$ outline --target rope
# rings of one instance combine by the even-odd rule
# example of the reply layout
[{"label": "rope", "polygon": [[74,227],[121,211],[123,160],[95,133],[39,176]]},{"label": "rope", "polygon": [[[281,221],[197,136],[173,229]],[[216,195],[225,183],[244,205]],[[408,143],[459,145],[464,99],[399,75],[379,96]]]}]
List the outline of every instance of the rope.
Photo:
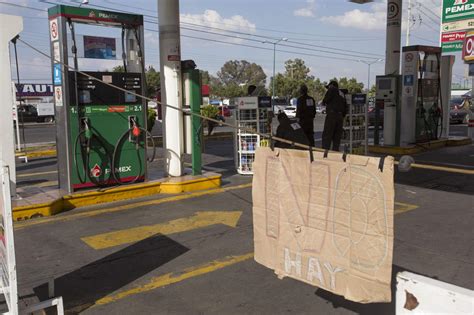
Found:
[{"label": "rope", "polygon": [[[253,129],[242,127],[219,121],[219,120],[207,117],[200,114],[191,112],[192,113],[187,112],[183,109],[167,104],[163,104],[163,103],[153,99],[122,88],[114,85],[92,76],[86,73],[81,71],[76,72],[87,77],[92,80],[94,80],[118,90],[122,91],[140,98],[145,100],[157,102],[157,103],[170,109],[176,110],[182,113],[187,113],[205,120],[220,124],[234,129],[244,131],[244,132],[258,135],[262,137],[270,139],[271,138],[280,142],[286,143],[300,148],[309,150],[311,149],[315,151],[324,152],[324,150],[299,143],[294,142],[289,140],[273,136],[270,134],[257,132]],[[18,40],[20,41],[28,47],[40,54],[50,59],[53,59],[53,57],[47,54],[28,43],[19,38]],[[67,64],[58,60],[52,60],[56,63],[59,63],[71,70],[75,71],[75,69]]]}]

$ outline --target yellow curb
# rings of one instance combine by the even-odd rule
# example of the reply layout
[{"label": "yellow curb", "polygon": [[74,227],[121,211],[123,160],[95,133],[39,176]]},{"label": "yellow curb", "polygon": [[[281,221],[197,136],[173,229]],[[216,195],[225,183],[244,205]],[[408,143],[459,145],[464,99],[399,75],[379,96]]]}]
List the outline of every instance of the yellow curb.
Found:
[{"label": "yellow curb", "polygon": [[447,144],[447,146],[459,146],[468,145],[472,144],[472,139],[465,137],[467,138],[453,139],[448,139]]},{"label": "yellow curb", "polygon": [[387,146],[383,146],[369,145],[369,152],[374,153],[396,155],[410,155],[437,149],[448,146],[459,146],[468,145],[472,143],[472,139],[464,137],[460,137],[458,138],[453,138],[437,140],[432,141],[425,143],[421,143],[416,146],[403,147]]},{"label": "yellow curb", "polygon": [[19,152],[15,154],[16,156],[17,157],[22,156],[26,156],[30,159],[34,158],[51,157],[56,156],[57,153],[55,149],[50,149],[52,150],[45,150],[28,152],[24,153],[25,152]]},{"label": "yellow curb", "polygon": [[113,188],[105,190],[66,195],[51,202],[47,203],[38,204],[14,207],[13,212],[13,221],[21,221],[39,217],[51,216],[63,212],[71,210],[75,208],[96,205],[100,204],[133,199],[155,195],[160,193],[167,194],[179,193],[210,189],[213,188],[219,188],[221,184],[221,174],[190,180],[179,181],[176,179],[172,179],[166,182],[157,182],[141,183]]},{"label": "yellow curb", "polygon": [[416,147],[399,147],[379,146],[369,145],[368,151],[371,153],[385,154],[392,155],[410,155],[422,152],[423,150],[422,148]]},{"label": "yellow curb", "polygon": [[194,191],[210,189],[215,188],[219,188],[221,185],[221,174],[218,175],[186,181],[181,182],[175,181],[173,178],[166,182],[162,182],[161,189],[162,193],[169,194],[175,194]]}]

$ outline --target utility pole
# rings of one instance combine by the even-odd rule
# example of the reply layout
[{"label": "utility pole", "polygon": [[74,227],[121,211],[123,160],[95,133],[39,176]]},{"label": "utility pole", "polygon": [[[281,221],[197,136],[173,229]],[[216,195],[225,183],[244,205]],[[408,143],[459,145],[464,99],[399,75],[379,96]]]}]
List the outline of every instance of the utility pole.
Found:
[{"label": "utility pole", "polygon": [[411,19],[411,12],[412,8],[411,4],[411,0],[409,0],[408,5],[408,10],[407,25],[406,42],[406,46],[409,46],[410,44],[410,37]]},{"label": "utility pole", "polygon": [[[180,33],[179,1],[175,0],[158,0],[159,26],[160,41],[161,93],[161,97],[163,116],[163,134],[166,162],[166,171],[169,176],[178,177],[183,175],[184,171],[183,163],[184,147],[184,137],[183,116],[182,112],[177,110],[182,108],[182,91]],[[172,106],[178,109],[174,109],[167,106]]]},{"label": "utility pole", "polygon": [[276,65],[276,45],[282,41],[286,41],[289,39],[285,38],[282,38],[274,42],[268,41],[266,40],[261,43],[269,43],[273,44],[274,47],[273,52],[273,69],[272,88],[272,103],[271,101],[272,106],[272,110],[274,111],[274,107],[275,89],[275,85],[276,77],[275,79]]}]

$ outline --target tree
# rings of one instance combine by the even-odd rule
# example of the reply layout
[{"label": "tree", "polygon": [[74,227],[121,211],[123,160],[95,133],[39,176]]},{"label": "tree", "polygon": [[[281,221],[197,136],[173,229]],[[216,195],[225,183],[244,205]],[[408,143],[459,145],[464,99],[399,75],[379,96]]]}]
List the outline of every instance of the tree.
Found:
[{"label": "tree", "polygon": [[368,92],[368,96],[371,97],[375,97],[376,93],[376,85],[372,85],[372,86]]},{"label": "tree", "polygon": [[357,81],[357,79],[353,78],[347,79],[349,78],[343,77],[338,79],[336,78],[331,79],[334,80],[338,82],[340,90],[341,89],[347,89],[349,94],[360,93],[361,93],[364,87],[363,83]]},{"label": "tree", "polygon": [[211,76],[208,71],[202,70],[200,70],[201,78],[201,82],[203,85],[210,84],[211,78]]},{"label": "tree", "polygon": [[149,66],[146,71],[146,83],[147,85],[146,96],[152,98],[156,97],[157,93],[160,89],[160,72],[156,71],[154,67],[153,66]]},{"label": "tree", "polygon": [[249,85],[264,86],[266,82],[266,75],[263,70],[262,67],[254,63],[250,63],[245,60],[237,61],[239,60],[230,60],[225,63],[217,74],[217,76],[224,85],[232,84],[243,85]]},{"label": "tree", "polygon": [[[317,99],[321,99],[325,91],[324,86],[319,79],[315,79],[310,73],[311,69],[305,65],[304,60],[298,58],[293,60],[287,60],[285,63],[285,71],[283,74],[279,73],[275,75],[275,95],[280,97],[291,98],[299,96],[300,92],[299,92],[301,85],[305,84],[308,88],[308,93]],[[270,83],[270,88],[273,89],[273,77]]]},{"label": "tree", "polygon": [[119,66],[115,66],[112,70],[112,72],[125,72],[125,69],[123,65],[117,65]]}]

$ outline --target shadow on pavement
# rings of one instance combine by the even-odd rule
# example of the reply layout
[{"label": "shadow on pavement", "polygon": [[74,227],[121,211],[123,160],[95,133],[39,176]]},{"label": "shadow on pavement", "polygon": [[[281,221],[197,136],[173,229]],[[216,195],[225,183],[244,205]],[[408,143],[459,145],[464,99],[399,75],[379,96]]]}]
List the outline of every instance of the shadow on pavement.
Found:
[{"label": "shadow on pavement", "polygon": [[[163,235],[157,235],[136,243],[65,275],[59,278],[55,279],[55,295],[63,297],[64,305],[66,313],[71,314],[77,314],[93,306],[96,301],[114,292],[183,254],[187,252],[189,249]],[[41,301],[48,299],[48,288],[47,284],[43,284],[33,290]]]}]

